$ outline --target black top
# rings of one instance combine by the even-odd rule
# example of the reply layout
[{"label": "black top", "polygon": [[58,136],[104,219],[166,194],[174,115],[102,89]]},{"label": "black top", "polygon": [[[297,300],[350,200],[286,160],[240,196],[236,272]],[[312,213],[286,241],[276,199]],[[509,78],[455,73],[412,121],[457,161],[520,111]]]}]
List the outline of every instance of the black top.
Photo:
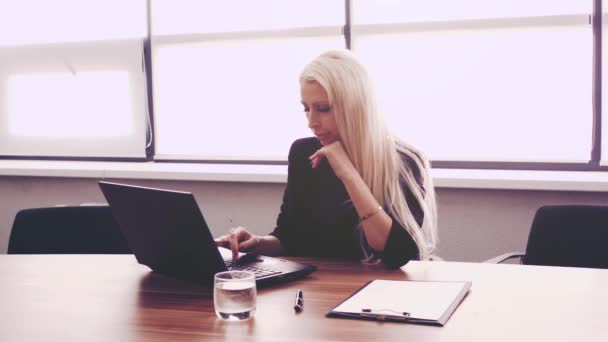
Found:
[{"label": "black top", "polygon": [[[315,137],[296,140],[292,145],[289,154],[288,180],[277,222],[277,226],[271,234],[277,237],[288,255],[301,256],[322,256],[361,259],[363,255],[356,227],[359,221],[357,213],[341,180],[337,178],[328,162],[324,159],[316,169],[312,168],[308,158],[322,146]],[[388,239],[383,252],[377,254],[388,267],[400,267],[410,260],[419,258],[418,249],[410,234],[391,217],[393,222]],[[421,224],[423,212],[408,188],[404,187],[408,204],[417,221]],[[420,174],[419,170],[412,170],[417,180]],[[404,159],[410,169],[414,164]]]}]

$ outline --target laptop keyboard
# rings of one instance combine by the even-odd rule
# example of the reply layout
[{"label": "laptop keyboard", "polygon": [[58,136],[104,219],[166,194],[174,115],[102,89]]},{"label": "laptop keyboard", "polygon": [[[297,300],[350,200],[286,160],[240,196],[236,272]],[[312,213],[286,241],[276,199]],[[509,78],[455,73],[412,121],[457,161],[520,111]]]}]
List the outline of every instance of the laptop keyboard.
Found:
[{"label": "laptop keyboard", "polygon": [[226,267],[230,270],[234,270],[249,271],[253,272],[255,274],[256,278],[269,276],[281,273],[281,272],[274,270],[258,266],[254,266],[250,264],[243,264],[235,263],[230,260],[225,260]]}]

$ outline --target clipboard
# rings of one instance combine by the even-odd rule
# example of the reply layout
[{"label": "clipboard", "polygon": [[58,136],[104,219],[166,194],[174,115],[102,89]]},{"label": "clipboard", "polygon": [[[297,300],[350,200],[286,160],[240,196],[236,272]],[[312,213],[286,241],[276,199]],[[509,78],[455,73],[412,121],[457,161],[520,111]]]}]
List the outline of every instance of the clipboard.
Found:
[{"label": "clipboard", "polygon": [[326,314],[326,317],[343,318],[410,323],[437,325],[444,326],[452,314],[468,293],[472,285],[471,281],[410,281],[382,280],[378,279],[369,281]]}]

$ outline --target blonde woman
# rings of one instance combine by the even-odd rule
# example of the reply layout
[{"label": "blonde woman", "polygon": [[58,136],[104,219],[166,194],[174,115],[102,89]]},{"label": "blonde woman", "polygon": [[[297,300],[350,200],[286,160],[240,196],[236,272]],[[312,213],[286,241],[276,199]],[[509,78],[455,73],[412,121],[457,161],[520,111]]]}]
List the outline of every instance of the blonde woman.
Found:
[{"label": "blonde woman", "polygon": [[339,257],[363,260],[369,262],[380,260],[389,267],[399,267],[413,259],[429,259],[437,243],[436,207],[433,183],[429,173],[429,163],[420,152],[391,135],[382,115],[378,109],[368,73],[362,64],[348,51],[329,51],[312,60],[303,70],[300,77],[301,101],[308,120],[308,125],[315,137],[301,139],[294,142],[289,153],[288,180],[275,230],[266,236],[255,236],[242,227],[231,229],[229,234],[216,239],[217,244],[231,249],[236,259],[239,251],[270,255],[297,255]]}]

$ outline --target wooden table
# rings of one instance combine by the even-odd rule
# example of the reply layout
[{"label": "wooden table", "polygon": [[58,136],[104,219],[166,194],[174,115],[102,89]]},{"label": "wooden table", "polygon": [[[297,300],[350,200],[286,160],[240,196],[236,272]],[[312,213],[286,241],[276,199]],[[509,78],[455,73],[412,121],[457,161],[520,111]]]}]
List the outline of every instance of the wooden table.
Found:
[{"label": "wooden table", "polygon": [[[246,322],[223,322],[214,316],[212,291],[151,273],[147,267],[137,264],[133,256],[83,255],[0,255],[0,341],[208,341],[212,340],[249,341],[552,341],[608,341],[608,270],[602,270],[443,262],[411,262],[401,270],[389,271],[377,266],[363,266],[355,262],[298,258],[292,259],[316,264],[319,269],[308,278],[259,290],[256,317]],[[472,290],[444,327],[325,318],[325,313],[367,281],[375,278],[425,280],[469,280],[473,282]],[[295,289],[303,289],[305,302],[304,311],[298,314],[293,311]]]}]

